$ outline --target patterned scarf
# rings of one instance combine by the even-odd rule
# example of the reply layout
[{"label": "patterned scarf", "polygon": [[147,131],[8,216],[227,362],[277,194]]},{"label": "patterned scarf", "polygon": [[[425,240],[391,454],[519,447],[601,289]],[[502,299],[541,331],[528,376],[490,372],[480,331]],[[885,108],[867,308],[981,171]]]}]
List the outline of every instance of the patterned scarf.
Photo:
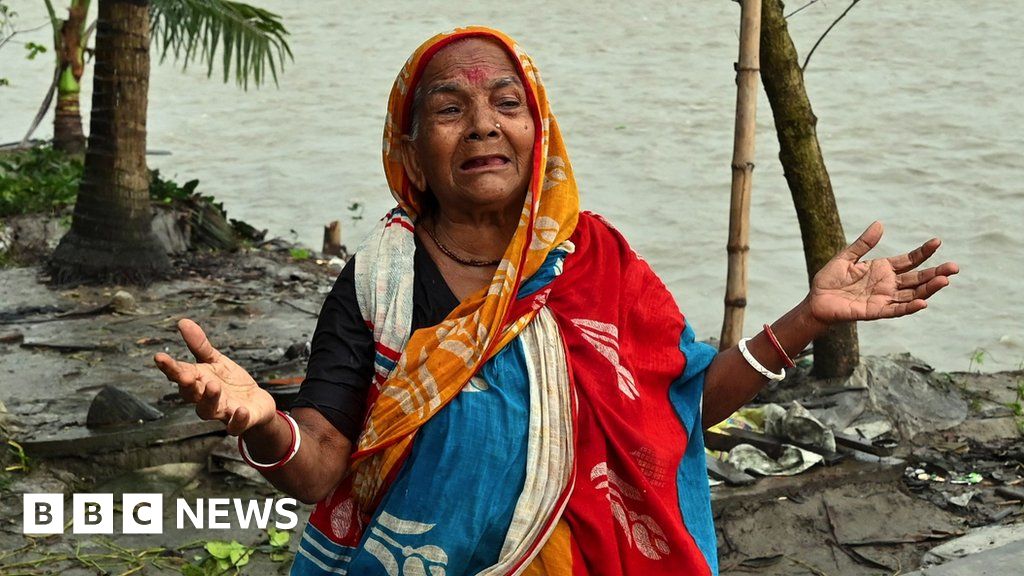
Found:
[{"label": "patterned scarf", "polygon": [[[697,344],[667,289],[617,232],[597,216],[578,212],[578,192],[564,145],[538,73],[530,58],[506,35],[488,28],[468,27],[433,37],[416,50],[399,74],[391,94],[384,135],[384,166],[390,188],[399,206],[385,217],[356,254],[359,307],[376,343],[375,379],[368,398],[369,410],[349,476],[313,513],[292,573],[346,573],[349,566],[375,557],[382,574],[446,574],[455,569],[451,551],[473,536],[437,528],[439,522],[398,518],[388,491],[399,482],[409,492],[409,474],[417,467],[416,445],[429,445],[439,433],[427,426],[440,415],[458,426],[466,424],[451,416],[479,376],[528,381],[521,396],[529,414],[529,448],[522,448],[524,470],[503,520],[509,528],[503,542],[479,544],[494,560],[472,570],[482,574],[705,574],[717,572],[699,415],[703,371],[714,354]],[[410,333],[412,284],[412,232],[422,204],[402,165],[400,139],[408,127],[415,88],[430,58],[443,47],[468,36],[497,39],[518,67],[536,129],[531,180],[520,223],[488,287],[463,301],[440,325]],[[486,516],[481,496],[451,508],[450,524]],[[447,461],[458,462],[473,446],[457,446],[468,430],[439,443]],[[450,499],[466,496],[452,485]]]}]

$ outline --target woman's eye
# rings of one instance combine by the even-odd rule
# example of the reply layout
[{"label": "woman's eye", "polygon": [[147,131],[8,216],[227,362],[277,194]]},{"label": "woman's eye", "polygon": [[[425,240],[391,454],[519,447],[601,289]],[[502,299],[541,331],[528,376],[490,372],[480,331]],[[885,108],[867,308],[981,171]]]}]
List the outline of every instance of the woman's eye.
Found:
[{"label": "woman's eye", "polygon": [[517,100],[504,100],[499,103],[500,107],[508,109],[512,109],[516,108],[520,106],[520,102]]},{"label": "woman's eye", "polygon": [[440,109],[437,113],[444,115],[454,114],[458,113],[459,109],[454,106],[448,106]]}]

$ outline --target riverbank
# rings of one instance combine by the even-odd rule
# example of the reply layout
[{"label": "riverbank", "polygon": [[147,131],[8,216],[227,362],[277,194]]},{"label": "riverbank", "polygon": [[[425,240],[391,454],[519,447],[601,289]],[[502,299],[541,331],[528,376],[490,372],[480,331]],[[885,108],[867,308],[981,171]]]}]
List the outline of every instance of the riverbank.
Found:
[{"label": "riverbank", "polygon": [[[7,574],[183,573],[188,575],[238,571],[250,574],[285,573],[310,507],[298,506],[298,527],[284,531],[234,524],[227,530],[180,530],[172,502],[214,498],[285,498],[240,461],[232,443],[217,423],[202,423],[155,368],[150,358],[158,351],[189,357],[174,328],[179,317],[192,317],[206,329],[214,345],[248,369],[286,407],[301,379],[318,311],[343,262],[319,257],[313,250],[278,239],[241,242],[234,251],[182,250],[175,260],[175,275],[145,287],[109,286],[53,287],[39,258],[33,266],[0,268],[0,382],[2,386],[0,422],[7,447],[0,476],[0,572]],[[1024,499],[1007,498],[1024,485],[1024,455],[1020,443],[1024,397],[1024,372],[940,374],[910,357],[866,357],[853,378],[840,382],[817,382],[799,370],[780,386],[763,391],[757,402],[801,403],[815,410],[831,409],[840,430],[857,420],[883,426],[897,445],[891,456],[877,457],[855,452],[840,462],[795,476],[761,478],[751,486],[715,486],[712,493],[723,573],[862,575],[904,573],[928,561],[951,561],[959,552],[934,553],[932,549],[982,528],[998,531],[998,543],[1024,541]],[[125,492],[163,494],[165,532],[160,535],[77,535],[23,536],[22,497],[34,493],[64,493],[68,511],[73,493],[112,493],[117,503]],[[88,428],[96,397],[113,386],[145,407],[143,420],[105,428]],[[24,216],[15,227],[8,217],[3,229],[34,229],[40,259],[63,233],[59,216]],[[182,222],[182,214],[167,213],[168,223]],[[182,243],[191,236],[172,226]],[[149,420],[150,408],[161,417]]]}]

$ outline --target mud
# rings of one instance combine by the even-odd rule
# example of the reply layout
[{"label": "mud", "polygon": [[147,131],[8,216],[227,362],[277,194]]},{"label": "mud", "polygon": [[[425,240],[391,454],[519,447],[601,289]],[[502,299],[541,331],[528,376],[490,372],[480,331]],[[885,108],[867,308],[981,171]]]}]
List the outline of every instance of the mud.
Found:
[{"label": "mud", "polygon": [[[57,536],[32,538],[21,534],[21,494],[39,492],[159,492],[171,497],[283,497],[228,455],[233,451],[216,425],[206,427],[176,400],[175,390],[151,364],[157,350],[186,358],[187,352],[174,330],[179,317],[192,317],[206,329],[214,345],[257,375],[261,383],[290,382],[303,373],[305,346],[315,326],[315,315],[338,270],[300,252],[287,242],[276,241],[230,254],[194,253],[178,261],[178,276],[143,288],[82,286],[69,289],[50,288],[39,268],[0,269],[0,400],[0,422],[5,438],[15,442],[4,456],[0,488],[0,574],[180,573],[187,564],[199,564],[209,556],[201,546],[207,540],[236,540],[254,551],[242,573],[270,574],[287,570],[288,563],[271,560],[266,531],[255,528],[213,532],[167,530],[162,536]],[[899,443],[893,458],[853,454],[841,463],[788,478],[762,478],[747,488],[716,486],[713,492],[722,574],[859,575],[905,573],[919,568],[930,549],[984,526],[1020,526],[1024,520],[1024,504],[1005,495],[1024,484],[1024,453],[1020,440],[1021,372],[936,374],[911,358],[867,358],[854,380],[820,383],[799,376],[763,394],[757,401],[802,400],[840,428],[887,421]],[[161,420],[109,430],[87,430],[85,424],[92,398],[106,385],[117,386],[165,413]],[[135,306],[110,306],[119,289],[129,291]],[[951,483],[973,472],[982,476],[975,484]],[[173,510],[164,510],[166,524],[173,526]],[[25,447],[27,462],[19,457],[16,446]],[[291,547],[294,552],[298,530],[292,530]],[[310,508],[302,506],[300,528]]]}]

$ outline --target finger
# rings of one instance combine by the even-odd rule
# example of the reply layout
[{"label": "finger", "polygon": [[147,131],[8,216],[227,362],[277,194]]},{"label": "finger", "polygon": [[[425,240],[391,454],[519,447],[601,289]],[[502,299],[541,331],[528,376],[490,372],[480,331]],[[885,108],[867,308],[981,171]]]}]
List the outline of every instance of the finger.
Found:
[{"label": "finger", "polygon": [[219,382],[211,381],[206,383],[205,388],[201,396],[196,403],[196,412],[203,420],[224,420],[223,415],[219,409],[222,388]]},{"label": "finger", "polygon": [[957,274],[959,271],[958,265],[953,262],[947,262],[938,266],[918,271],[911,271],[901,274],[897,278],[897,288],[913,288],[921,284],[925,283],[938,276],[951,276]]},{"label": "finger", "polygon": [[164,374],[171,381],[180,385],[190,386],[194,384],[198,376],[198,371],[195,365],[189,363],[177,361],[165,353],[159,353],[154,356],[154,361],[157,366]]},{"label": "finger", "polygon": [[908,253],[892,257],[888,259],[894,270],[898,274],[904,273],[912,270],[932,256],[941,244],[941,241],[937,238],[932,238],[916,249]]},{"label": "finger", "polygon": [[873,248],[875,247],[882,236],[883,232],[883,226],[881,222],[875,220],[855,241],[840,252],[839,257],[852,263],[856,263]]},{"label": "finger", "polygon": [[250,417],[248,409],[243,406],[239,406],[233,412],[227,424],[227,433],[233,436],[237,436],[243,433],[248,428]]},{"label": "finger", "polygon": [[884,317],[891,318],[899,317],[915,313],[926,308],[927,308],[927,301],[918,299],[908,302],[895,304],[888,306],[885,310]]},{"label": "finger", "polygon": [[221,355],[212,345],[199,325],[190,319],[183,319],[178,322],[178,328],[180,333],[189,349],[199,362],[208,363],[212,363],[218,361]]},{"label": "finger", "polygon": [[898,291],[894,300],[897,302],[902,302],[907,303],[916,300],[925,300],[949,284],[949,279],[945,276],[938,276],[933,278],[924,284],[919,285],[914,288],[910,288]]}]

